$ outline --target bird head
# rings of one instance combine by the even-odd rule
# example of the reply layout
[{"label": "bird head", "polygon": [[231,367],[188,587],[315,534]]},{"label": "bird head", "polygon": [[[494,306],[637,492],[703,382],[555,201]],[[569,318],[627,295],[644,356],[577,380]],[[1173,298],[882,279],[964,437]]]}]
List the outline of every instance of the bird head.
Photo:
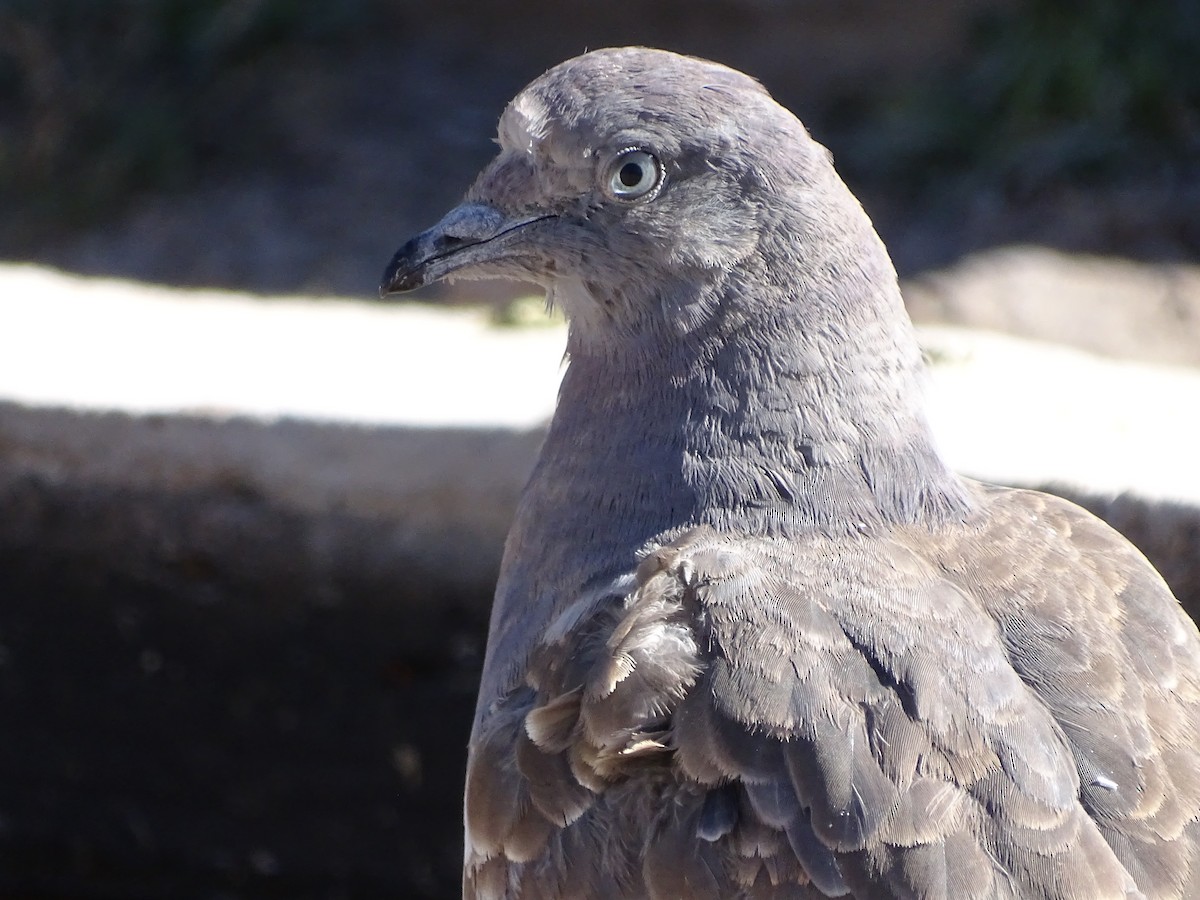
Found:
[{"label": "bird head", "polygon": [[[499,155],[480,175],[460,206],[400,248],[383,276],[382,293],[405,291],[447,277],[509,277],[540,282],[568,318],[568,366],[543,458],[561,459],[571,477],[546,482],[560,487],[583,472],[606,473],[603,483],[581,478],[584,505],[609,496],[612,510],[642,504],[646,521],[660,524],[655,497],[664,509],[710,509],[723,522],[756,520],[764,528],[789,528],[799,523],[854,527],[881,517],[908,522],[929,515],[959,515],[964,505],[960,486],[935,452],[920,396],[921,355],[889,257],[862,208],[835,172],[828,152],[752,78],[721,65],[654,49],[624,48],[595,51],[562,63],[535,80],[510,103],[499,121]],[[609,475],[625,462],[636,497],[611,499]],[[585,446],[595,464],[579,462]]]},{"label": "bird head", "polygon": [[741,270],[757,270],[760,242],[781,230],[772,223],[786,222],[790,240],[804,237],[803,198],[831,180],[839,185],[825,150],[752,78],[719,64],[645,48],[597,50],[558,65],[530,84],[509,105],[499,121],[499,154],[478,178],[463,202],[433,227],[411,239],[396,254],[385,273],[380,293],[402,292],[445,278],[511,277],[542,284],[575,326],[585,321],[604,329],[641,330],[648,324],[688,325],[711,315],[713,303],[697,302],[698,291]]}]

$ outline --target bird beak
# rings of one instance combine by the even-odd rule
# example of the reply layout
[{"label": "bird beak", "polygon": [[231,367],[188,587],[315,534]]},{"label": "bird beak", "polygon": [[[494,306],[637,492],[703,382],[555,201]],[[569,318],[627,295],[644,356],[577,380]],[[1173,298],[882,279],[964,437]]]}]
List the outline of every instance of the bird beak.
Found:
[{"label": "bird beak", "polygon": [[456,207],[434,226],[412,238],[398,250],[385,270],[380,289],[380,297],[415,289],[438,280],[453,272],[500,258],[504,246],[510,242],[503,239],[530,224],[551,217],[543,214],[513,220],[494,207],[483,203],[469,202]]}]

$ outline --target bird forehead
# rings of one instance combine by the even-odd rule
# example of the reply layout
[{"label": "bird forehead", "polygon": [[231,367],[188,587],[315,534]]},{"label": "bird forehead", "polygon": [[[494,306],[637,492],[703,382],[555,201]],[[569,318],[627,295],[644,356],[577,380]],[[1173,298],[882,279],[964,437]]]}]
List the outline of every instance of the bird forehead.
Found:
[{"label": "bird forehead", "polygon": [[619,105],[624,97],[637,96],[646,104],[672,110],[680,101],[710,104],[716,99],[706,93],[710,87],[721,87],[727,103],[767,94],[759,82],[741,72],[715,62],[647,48],[612,48],[591,52],[564,62],[551,69],[533,83],[549,96],[560,97],[566,103],[583,102],[603,108]]},{"label": "bird forehead", "polygon": [[[602,107],[579,96],[566,97],[546,89],[547,85],[536,82],[527,88],[510,103],[502,116],[499,129],[499,142],[504,149],[560,164],[567,164],[589,159],[602,147],[608,145],[621,130],[617,118]],[[636,117],[627,119],[636,123]]]},{"label": "bird forehead", "polygon": [[535,153],[538,146],[548,135],[550,127],[551,111],[547,105],[536,93],[526,90],[516,97],[505,111],[500,124],[500,138],[502,145],[512,149],[519,149],[531,155]]},{"label": "bird forehead", "polygon": [[716,125],[748,127],[754,123],[754,113],[769,96],[759,82],[737,71],[712,62],[644,48],[619,48],[589,52],[552,68],[527,86],[509,105],[501,119],[499,138],[503,147],[537,155],[540,149],[587,155],[619,141],[619,135],[640,132],[670,139],[671,144],[698,129],[709,129]]}]

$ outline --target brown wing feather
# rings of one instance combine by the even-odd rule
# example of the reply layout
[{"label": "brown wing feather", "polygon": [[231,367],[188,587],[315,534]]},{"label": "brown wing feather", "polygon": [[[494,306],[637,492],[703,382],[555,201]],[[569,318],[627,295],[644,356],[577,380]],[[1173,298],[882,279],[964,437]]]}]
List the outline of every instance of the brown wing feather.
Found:
[{"label": "brown wing feather", "polygon": [[936,535],[913,528],[867,539],[758,540],[696,529],[643,561],[633,590],[583,599],[550,625],[529,663],[527,685],[504,699],[478,734],[468,776],[468,897],[795,897],[1100,898],[1200,896],[1200,755],[1200,638],[1154,571],[1126,541],[1081,510],[1045,495],[979,488],[979,514],[960,529]]},{"label": "brown wing feather", "polygon": [[[793,789],[820,843],[836,851],[842,878],[857,896],[1037,896],[1051,880],[1071,887],[1069,897],[1131,896],[1133,886],[1077,800],[1078,782],[1073,759],[1058,726],[1012,669],[993,623],[968,596],[898,540],[865,540],[847,544],[815,539],[805,543],[737,542],[737,555],[724,546],[725,571],[695,561],[698,569],[714,573],[700,592],[717,648],[710,700],[718,712],[742,725],[749,740],[779,740],[786,767],[776,776],[777,790]],[[767,646],[788,648],[776,657]]]},{"label": "brown wing feather", "polygon": [[1064,500],[1037,492],[981,488],[989,512],[972,529],[940,535],[934,556],[947,578],[975,597],[996,622],[1015,671],[1030,685],[1063,729],[1080,774],[1080,801],[1147,897],[1197,897],[1196,872],[1200,865],[1200,650],[1195,628],[1153,568],[1127,540],[1090,514]]}]

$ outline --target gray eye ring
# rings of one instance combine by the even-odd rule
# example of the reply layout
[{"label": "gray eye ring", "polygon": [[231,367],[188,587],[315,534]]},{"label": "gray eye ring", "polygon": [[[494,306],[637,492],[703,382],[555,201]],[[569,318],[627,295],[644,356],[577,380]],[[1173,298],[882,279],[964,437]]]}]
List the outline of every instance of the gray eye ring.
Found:
[{"label": "gray eye ring", "polygon": [[646,149],[638,147],[631,147],[619,152],[607,168],[605,187],[608,193],[617,200],[630,201],[649,199],[657,194],[663,183],[663,166],[655,155]]}]

